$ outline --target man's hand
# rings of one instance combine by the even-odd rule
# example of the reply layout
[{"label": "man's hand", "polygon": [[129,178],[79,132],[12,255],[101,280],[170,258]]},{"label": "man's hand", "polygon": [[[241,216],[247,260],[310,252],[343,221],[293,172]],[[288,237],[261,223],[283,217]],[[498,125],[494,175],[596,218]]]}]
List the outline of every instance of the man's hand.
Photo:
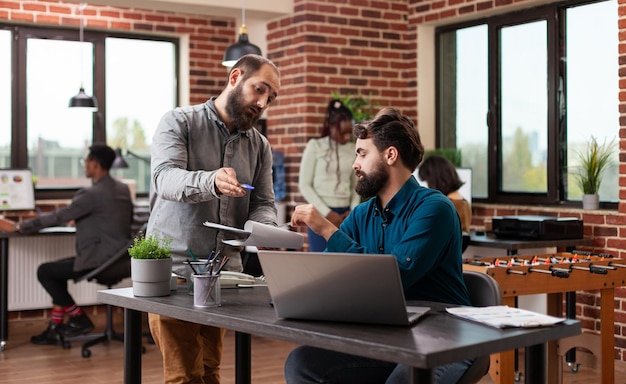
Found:
[{"label": "man's hand", "polygon": [[15,226],[16,222],[14,222],[14,221],[2,218],[1,220],[0,218],[0,231],[7,232],[14,232],[15,230]]},{"label": "man's hand", "polygon": [[334,224],[323,216],[312,204],[300,205],[295,207],[291,220],[291,227],[305,225],[309,227],[312,231],[328,240],[338,229]]},{"label": "man's hand", "polygon": [[217,170],[215,177],[215,186],[219,193],[225,196],[235,197],[239,197],[243,196],[247,193],[240,185],[237,179],[235,170],[232,168],[221,168]]}]

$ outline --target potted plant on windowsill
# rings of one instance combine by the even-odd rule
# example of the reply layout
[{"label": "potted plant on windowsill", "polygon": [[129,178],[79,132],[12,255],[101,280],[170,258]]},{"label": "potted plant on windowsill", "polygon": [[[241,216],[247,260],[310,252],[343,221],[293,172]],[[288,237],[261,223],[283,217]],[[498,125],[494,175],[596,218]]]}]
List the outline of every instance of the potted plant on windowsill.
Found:
[{"label": "potted plant on windowsill", "polygon": [[611,163],[611,157],[613,153],[613,142],[600,144],[593,135],[584,152],[578,153],[578,157],[579,163],[577,172],[574,175],[576,181],[583,194],[583,209],[599,209],[599,194],[598,194],[604,173]]},{"label": "potted plant on windowsill", "polygon": [[170,286],[172,270],[172,262],[170,248],[173,239],[160,238],[154,233],[147,237],[143,233],[134,239],[134,243],[128,250],[131,260],[131,278],[133,286],[133,295],[138,296],[148,297],[165,296],[170,295]]}]

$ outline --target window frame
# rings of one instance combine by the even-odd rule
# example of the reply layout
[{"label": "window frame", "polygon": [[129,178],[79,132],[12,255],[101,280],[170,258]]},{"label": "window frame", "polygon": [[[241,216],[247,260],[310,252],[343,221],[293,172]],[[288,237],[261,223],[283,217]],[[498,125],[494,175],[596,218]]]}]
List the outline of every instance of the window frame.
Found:
[{"label": "window frame", "polygon": [[[56,27],[52,28],[35,26],[0,23],[0,29],[12,31],[13,37],[11,48],[11,72],[13,79],[11,89],[11,109],[12,113],[11,130],[11,168],[28,168],[26,93],[26,82],[27,40],[31,38],[76,41],[80,41],[78,29],[72,28]],[[84,29],[83,34],[83,41],[94,43],[93,89],[95,97],[98,101],[98,110],[93,114],[92,137],[92,142],[107,142],[106,131],[106,80],[105,76],[106,50],[105,42],[107,38],[126,38],[130,39],[168,42],[174,45],[175,74],[179,78],[180,70],[180,38],[175,36],[139,34],[108,31],[94,31]],[[64,199],[71,198],[78,188],[36,188],[35,193],[36,199]],[[175,94],[175,104],[178,105],[180,100],[180,80],[176,79],[177,86]]]},{"label": "window frame", "polygon": [[[473,26],[486,25],[488,44],[488,92],[489,96],[487,116],[488,137],[487,150],[488,177],[487,197],[472,197],[478,203],[513,204],[528,205],[533,204],[575,207],[580,206],[580,201],[566,200],[566,191],[568,172],[566,155],[562,152],[567,150],[567,132],[560,132],[558,119],[559,111],[558,88],[559,76],[566,76],[567,68],[559,69],[559,53],[562,45],[566,44],[565,22],[560,23],[567,8],[596,3],[601,1],[571,0],[516,11],[438,27],[435,31],[435,40],[436,64],[435,68],[436,122],[435,140],[437,148],[445,147],[455,133],[444,131],[443,122],[445,118],[443,112],[444,104],[442,87],[443,76],[441,38],[442,34]],[[500,88],[500,45],[499,34],[501,28],[535,21],[546,20],[547,46],[547,75],[548,81],[547,130],[547,193],[504,192],[500,187],[502,170],[500,141],[501,137],[501,118],[499,111],[501,93]],[[601,209],[617,209],[618,202],[601,202]]]}]

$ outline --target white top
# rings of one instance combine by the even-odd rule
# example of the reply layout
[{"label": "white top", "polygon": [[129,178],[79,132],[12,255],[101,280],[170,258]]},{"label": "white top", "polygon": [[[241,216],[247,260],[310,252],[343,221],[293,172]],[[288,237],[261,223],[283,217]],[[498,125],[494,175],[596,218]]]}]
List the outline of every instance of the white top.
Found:
[{"label": "white top", "polygon": [[[347,207],[353,208],[360,203],[360,197],[354,190],[357,180],[356,175],[352,167],[355,157],[355,145],[352,141],[342,145],[333,140],[331,149],[331,139],[328,137],[309,139],[302,156],[299,174],[299,189],[305,200],[316,207],[322,215],[326,216],[332,208]],[[337,173],[337,159],[339,159],[339,185]]]}]

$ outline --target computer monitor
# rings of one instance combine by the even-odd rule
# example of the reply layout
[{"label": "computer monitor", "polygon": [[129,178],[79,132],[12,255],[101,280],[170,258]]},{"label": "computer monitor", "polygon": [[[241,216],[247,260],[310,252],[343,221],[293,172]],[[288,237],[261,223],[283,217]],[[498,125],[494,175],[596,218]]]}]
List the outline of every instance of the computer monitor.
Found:
[{"label": "computer monitor", "polygon": [[29,169],[0,169],[0,210],[4,211],[17,210],[30,210],[35,209],[34,187],[32,177],[32,171]]}]

